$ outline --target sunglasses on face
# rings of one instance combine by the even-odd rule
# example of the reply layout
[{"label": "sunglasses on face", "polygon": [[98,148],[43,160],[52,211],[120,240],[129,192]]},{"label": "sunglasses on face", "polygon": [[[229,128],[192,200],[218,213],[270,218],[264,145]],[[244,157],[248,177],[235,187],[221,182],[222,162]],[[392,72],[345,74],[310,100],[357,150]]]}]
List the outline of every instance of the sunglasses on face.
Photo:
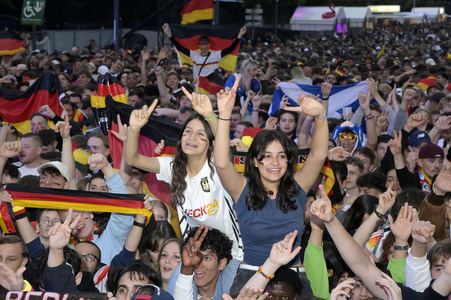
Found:
[{"label": "sunglasses on face", "polygon": [[339,133],[339,137],[343,139],[348,139],[353,141],[356,140],[357,136],[356,134],[350,133]]}]

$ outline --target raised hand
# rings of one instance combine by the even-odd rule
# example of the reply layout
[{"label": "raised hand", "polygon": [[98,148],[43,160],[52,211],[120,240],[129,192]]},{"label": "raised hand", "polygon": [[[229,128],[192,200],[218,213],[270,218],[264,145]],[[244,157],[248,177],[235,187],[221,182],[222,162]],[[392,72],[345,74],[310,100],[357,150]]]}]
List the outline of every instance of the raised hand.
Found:
[{"label": "raised hand", "polygon": [[70,130],[72,127],[69,123],[69,118],[67,112],[65,114],[65,120],[63,121],[59,121],[55,126],[55,132],[60,133],[63,139],[70,138]]},{"label": "raised hand", "polygon": [[402,294],[401,289],[393,279],[389,276],[383,272],[381,272],[382,276],[383,277],[377,277],[376,280],[376,284],[382,288],[386,294],[387,296],[387,300],[402,300]]},{"label": "raised hand", "polygon": [[432,223],[428,221],[424,221],[418,220],[412,224],[412,232],[411,234],[413,239],[420,243],[424,244],[432,242],[433,239],[433,235],[435,231],[435,225],[431,224]]},{"label": "raised hand", "polygon": [[159,155],[161,154],[164,147],[165,147],[165,143],[164,140],[161,140],[156,147],[154,151],[154,154]]},{"label": "raised hand", "polygon": [[311,213],[317,217],[322,221],[326,223],[327,223],[333,220],[334,216],[332,209],[332,206],[330,200],[325,191],[323,185],[319,185],[320,196],[312,203],[311,208]]},{"label": "raised hand", "polygon": [[451,170],[450,165],[451,163],[448,163],[444,162],[442,170],[438,175],[433,185],[434,191],[437,194],[441,194],[445,192],[451,192]]},{"label": "raised hand", "polygon": [[241,27],[241,28],[237,36],[238,39],[241,39],[243,37],[247,30],[247,28],[248,27],[245,26]]},{"label": "raised hand", "polygon": [[120,140],[125,143],[127,139],[128,135],[128,128],[127,124],[122,124],[120,115],[118,114],[117,115],[118,128],[120,130],[117,132],[113,130],[110,131]]},{"label": "raised hand", "polygon": [[394,190],[393,192],[393,187],[394,183],[391,183],[387,191],[379,195],[379,201],[377,209],[378,213],[384,214],[389,211],[392,206],[394,205],[396,196],[396,192]]},{"label": "raised hand", "polygon": [[321,117],[324,115],[325,109],[323,105],[314,99],[310,97],[307,97],[302,94],[301,94],[298,99],[298,104],[301,106],[297,107],[285,107],[284,109],[288,111],[297,111],[302,112],[309,116],[314,117]]},{"label": "raised hand", "polygon": [[280,103],[279,108],[280,109],[285,109],[289,104],[289,100],[288,96],[284,95],[283,96]]},{"label": "raised hand", "polygon": [[381,130],[387,127],[389,123],[388,122],[387,115],[388,117],[388,111],[384,110],[378,118],[377,116],[376,122],[376,126]]},{"label": "raised hand", "polygon": [[146,49],[143,50],[141,54],[142,59],[142,63],[144,63],[149,59],[151,55],[150,54],[150,50],[146,48]]},{"label": "raised hand", "polygon": [[94,171],[96,170],[100,170],[103,168],[110,165],[109,164],[108,159],[101,153],[93,153],[88,159],[88,163],[90,170]]},{"label": "raised hand", "polygon": [[264,130],[273,130],[277,129],[277,124],[278,118],[274,117],[269,117],[266,122]]},{"label": "raised hand", "polygon": [[369,90],[369,95],[372,95],[372,97],[375,97],[377,90],[378,82],[376,81],[372,78],[368,78],[366,81],[368,90]]},{"label": "raised hand", "polygon": [[25,287],[24,279],[23,278],[23,274],[26,269],[25,266],[20,267],[17,271],[14,272],[9,266],[2,262],[0,262],[0,285],[6,289],[6,290],[15,291],[20,291],[24,289]]},{"label": "raised hand", "polygon": [[51,119],[53,119],[56,115],[51,109],[48,105],[44,105],[40,107],[38,112],[43,115],[49,117]]},{"label": "raised hand", "polygon": [[208,227],[205,227],[205,225],[201,225],[197,230],[194,237],[190,238],[187,243],[184,247],[182,253],[182,266],[189,268],[193,268],[199,264],[203,260],[203,255],[200,249],[203,242],[208,232]]},{"label": "raised hand", "polygon": [[13,142],[6,142],[1,145],[0,150],[0,157],[4,158],[8,158],[17,156],[22,150],[22,146],[21,142],[17,141]]},{"label": "raised hand", "polygon": [[260,90],[251,100],[253,108],[253,110],[257,110],[260,107],[262,99]]},{"label": "raised hand", "polygon": [[402,154],[402,133],[403,132],[399,131],[399,135],[395,130],[393,130],[394,138],[392,139],[388,142],[388,146],[390,147],[390,150],[394,156]]},{"label": "raised hand", "polygon": [[147,210],[152,211],[153,211],[153,205],[151,204],[151,200],[152,200],[149,195],[145,195],[144,200],[144,206]]},{"label": "raised hand", "polygon": [[151,106],[147,108],[147,105],[144,105],[142,109],[135,110],[134,109],[130,115],[129,126],[129,127],[135,129],[140,129],[146,124],[147,124],[149,118],[156,106],[158,102],[158,99],[155,99]]},{"label": "raised hand", "polygon": [[[397,217],[396,222],[394,222],[390,214],[389,217],[390,228],[395,237],[396,241],[402,242],[402,243],[406,244],[411,234],[413,224],[417,219],[417,213],[416,209],[410,206],[409,207],[407,201],[402,208],[401,208]],[[401,246],[403,245],[398,245]]]},{"label": "raised hand", "polygon": [[297,230],[287,234],[283,240],[274,244],[273,245],[271,250],[269,259],[273,263],[280,266],[284,265],[291,261],[300,251],[301,247],[299,246],[292,250],[293,244],[298,234]]},{"label": "raised hand", "polygon": [[170,27],[168,23],[165,23],[162,27],[163,30],[166,35],[170,38],[172,35],[172,31],[171,33]]},{"label": "raised hand", "polygon": [[240,75],[237,75],[233,86],[232,89],[226,87],[225,90],[221,90],[221,91],[217,93],[217,104],[219,113],[226,115],[223,117],[225,117],[229,118],[233,109],[235,102],[236,97],[236,93],[240,80]]},{"label": "raised hand", "polygon": [[366,115],[370,113],[370,103],[371,97],[364,91],[359,91],[358,100],[359,98],[359,104],[363,111]]},{"label": "raised hand", "polygon": [[328,98],[331,92],[332,86],[332,84],[325,82],[324,81],[321,85],[321,90],[322,98]]},{"label": "raised hand", "polygon": [[409,132],[418,127],[425,124],[428,120],[428,118],[426,115],[422,114],[412,114],[407,121],[404,129]]},{"label": "raised hand", "polygon": [[72,231],[77,225],[83,214],[78,214],[73,221],[72,218],[72,209],[70,208],[64,223],[57,223],[49,229],[49,249],[62,249],[69,244]]},{"label": "raised hand", "polygon": [[353,278],[348,278],[340,283],[331,291],[330,300],[341,300],[350,299],[351,295],[350,291],[355,288],[354,287],[355,279]]},{"label": "raised hand", "polygon": [[194,92],[191,95],[182,85],[182,90],[191,102],[193,106],[193,109],[201,115],[206,119],[210,119],[214,117],[213,107],[212,109],[211,101],[207,95],[203,94],[199,94]]},{"label": "raised hand", "polygon": [[338,146],[328,150],[328,159],[332,161],[342,161],[346,160],[347,157],[351,156],[351,153],[348,152],[343,149],[342,147]]}]

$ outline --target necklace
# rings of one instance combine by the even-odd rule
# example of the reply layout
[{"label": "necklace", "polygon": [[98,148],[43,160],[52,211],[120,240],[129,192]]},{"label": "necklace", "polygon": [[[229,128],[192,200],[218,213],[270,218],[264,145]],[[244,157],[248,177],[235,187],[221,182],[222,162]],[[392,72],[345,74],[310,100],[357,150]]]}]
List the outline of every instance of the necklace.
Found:
[{"label": "necklace", "polygon": [[201,295],[200,299],[207,300],[213,300],[213,297],[207,297],[206,295],[204,296]]}]

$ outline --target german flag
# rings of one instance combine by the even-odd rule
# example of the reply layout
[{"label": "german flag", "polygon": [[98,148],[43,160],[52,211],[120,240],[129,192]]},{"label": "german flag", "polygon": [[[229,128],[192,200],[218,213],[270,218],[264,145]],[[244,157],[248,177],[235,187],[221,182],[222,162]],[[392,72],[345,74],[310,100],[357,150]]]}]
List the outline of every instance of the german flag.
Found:
[{"label": "german flag", "polygon": [[335,71],[335,73],[339,75],[340,76],[344,76],[345,72],[338,67],[337,67]]},{"label": "german flag", "polygon": [[198,21],[205,20],[212,20],[214,15],[213,14],[213,0],[189,0],[183,7],[180,13],[180,15],[182,18],[181,24],[189,24],[194,23]]},{"label": "german flag", "polygon": [[[177,24],[173,25],[171,23],[170,27],[174,38],[184,47],[190,50],[197,51],[199,50],[198,41],[200,36],[208,36],[210,40],[210,49],[213,50],[220,51],[229,47],[233,43],[239,32],[241,27],[239,26],[224,26],[198,25],[198,24],[182,26]],[[236,48],[229,54],[222,58],[218,66],[228,71],[234,72],[235,70],[238,53],[240,44],[238,44]],[[182,65],[192,65],[193,61],[188,57],[182,53],[178,51],[179,58]]]},{"label": "german flag", "polygon": [[17,34],[13,32],[9,31],[0,31],[0,56],[8,55],[12,55],[20,52],[25,50],[25,40],[24,40]]},{"label": "german flag", "polygon": [[57,76],[49,72],[43,72],[39,77],[27,90],[22,92],[20,91],[4,88],[0,88],[0,116],[4,122],[13,124],[21,133],[30,132],[30,116],[34,113],[38,112],[40,107],[43,105],[48,105],[57,115],[61,115],[63,110],[62,106],[59,103],[59,98],[62,93],[62,89]]},{"label": "german flag", "polygon": [[79,124],[82,129],[82,132],[85,133],[87,129],[87,128],[84,121],[88,118],[87,117],[82,111],[83,110],[77,109],[74,114],[73,116],[73,120]]},{"label": "german flag", "polygon": [[54,189],[8,184],[6,189],[11,195],[13,199],[12,204],[25,207],[56,209],[67,209],[72,208],[75,210],[105,212],[114,212],[128,214],[142,214],[148,217],[151,217],[151,212],[145,209],[143,201],[144,195],[140,194],[120,194],[93,192],[89,192],[74,190],[70,190]]}]

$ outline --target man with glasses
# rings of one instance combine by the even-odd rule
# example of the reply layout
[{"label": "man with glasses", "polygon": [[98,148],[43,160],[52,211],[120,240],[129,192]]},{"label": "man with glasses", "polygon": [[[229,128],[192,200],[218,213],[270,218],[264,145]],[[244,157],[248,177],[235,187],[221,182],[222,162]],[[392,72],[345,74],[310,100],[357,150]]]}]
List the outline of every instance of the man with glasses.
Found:
[{"label": "man with glasses", "polygon": [[37,226],[37,230],[38,230],[41,243],[47,248],[48,248],[49,236],[49,229],[56,224],[61,222],[61,220],[57,210],[55,209],[38,209],[36,213]]}]

